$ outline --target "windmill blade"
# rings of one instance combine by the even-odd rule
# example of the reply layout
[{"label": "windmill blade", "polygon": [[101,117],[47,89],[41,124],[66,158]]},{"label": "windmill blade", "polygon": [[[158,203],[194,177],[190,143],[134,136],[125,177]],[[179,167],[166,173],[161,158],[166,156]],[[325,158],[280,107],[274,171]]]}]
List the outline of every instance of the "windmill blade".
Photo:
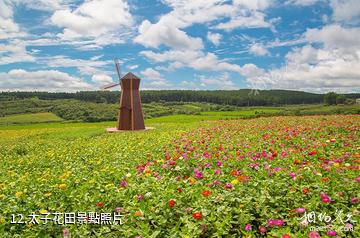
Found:
[{"label": "windmill blade", "polygon": [[114,84],[107,85],[101,88],[103,89],[103,90],[115,87],[121,84],[119,83],[112,83]]},{"label": "windmill blade", "polygon": [[120,83],[121,77],[120,63],[118,59],[114,59],[116,69],[119,80]]}]

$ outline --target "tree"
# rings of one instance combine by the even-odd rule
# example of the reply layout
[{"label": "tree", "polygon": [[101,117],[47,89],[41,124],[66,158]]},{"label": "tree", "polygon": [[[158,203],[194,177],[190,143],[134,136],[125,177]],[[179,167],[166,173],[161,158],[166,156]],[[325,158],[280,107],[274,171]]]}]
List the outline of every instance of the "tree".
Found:
[{"label": "tree", "polygon": [[336,105],[338,96],[338,94],[334,92],[331,92],[327,93],[324,97],[324,103],[328,105]]},{"label": "tree", "polygon": [[346,101],[346,97],[343,95],[339,95],[336,100],[336,104],[345,104]]}]

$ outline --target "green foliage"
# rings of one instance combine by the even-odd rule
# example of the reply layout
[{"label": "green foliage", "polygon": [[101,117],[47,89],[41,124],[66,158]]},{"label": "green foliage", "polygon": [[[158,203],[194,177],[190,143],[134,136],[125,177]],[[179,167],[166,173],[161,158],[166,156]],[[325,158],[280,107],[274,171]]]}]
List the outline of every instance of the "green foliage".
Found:
[{"label": "green foliage", "polygon": [[334,92],[331,92],[327,93],[324,97],[324,103],[328,105],[336,105],[337,103],[338,94]]}]

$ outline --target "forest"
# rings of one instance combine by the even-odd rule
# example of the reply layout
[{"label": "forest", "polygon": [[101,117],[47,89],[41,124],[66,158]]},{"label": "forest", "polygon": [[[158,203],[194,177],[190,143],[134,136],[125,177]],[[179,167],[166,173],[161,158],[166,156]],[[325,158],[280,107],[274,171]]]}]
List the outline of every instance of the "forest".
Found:
[{"label": "forest", "polygon": [[[181,90],[157,90],[141,91],[141,98],[143,103],[158,102],[164,101],[169,102],[202,102],[218,104],[224,104],[236,106],[276,106],[294,104],[307,104],[322,103],[324,100],[324,94],[318,94],[298,91],[280,90],[260,90],[242,89],[240,90],[227,90],[205,91]],[[81,91],[76,93],[54,92],[0,92],[0,100],[5,101],[19,99],[36,98],[44,100],[65,99],[74,99],[82,101],[98,103],[118,103],[120,91]],[[346,94],[345,98],[359,98],[360,94]]]}]

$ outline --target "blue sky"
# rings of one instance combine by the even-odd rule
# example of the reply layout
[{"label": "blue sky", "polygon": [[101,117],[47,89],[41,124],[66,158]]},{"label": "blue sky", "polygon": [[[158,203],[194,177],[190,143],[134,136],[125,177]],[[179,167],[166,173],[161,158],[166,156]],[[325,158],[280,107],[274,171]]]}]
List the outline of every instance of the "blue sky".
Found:
[{"label": "blue sky", "polygon": [[118,80],[114,70],[113,58],[120,58],[122,73],[131,71],[142,78],[142,89],[236,89],[243,88],[303,90],[313,92],[360,92],[360,5],[358,0],[232,0],[134,0],[130,1],[114,0],[0,0],[0,90],[5,91],[24,90],[57,91],[95,90]]}]

